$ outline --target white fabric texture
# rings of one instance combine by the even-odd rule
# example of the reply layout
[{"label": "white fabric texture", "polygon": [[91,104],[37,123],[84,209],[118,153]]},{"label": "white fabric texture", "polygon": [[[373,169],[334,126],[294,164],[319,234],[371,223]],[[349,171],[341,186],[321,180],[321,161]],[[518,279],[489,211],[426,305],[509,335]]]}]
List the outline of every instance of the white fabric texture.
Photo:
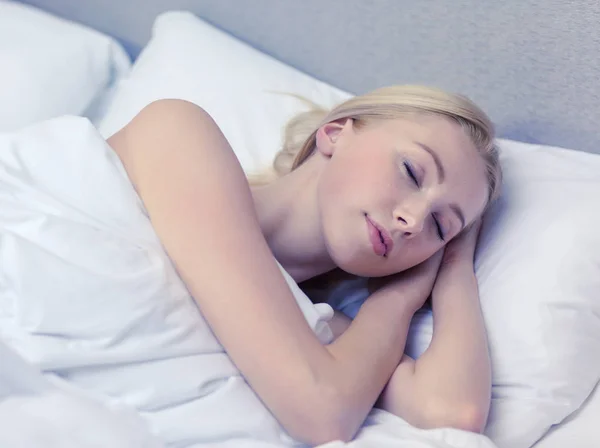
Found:
[{"label": "white fabric texture", "polygon": [[[219,344],[169,260],[153,230],[148,217],[117,156],[86,118],[63,117],[26,128],[17,133],[0,135],[0,354],[3,360],[0,370],[0,412],[5,430],[0,432],[1,446],[35,447],[40,440],[53,441],[58,446],[113,446],[144,447],[223,446],[250,447],[289,446],[294,444],[248,385]],[[448,447],[488,448],[493,446],[485,437],[457,430],[421,431],[386,413],[374,411],[357,441],[349,446],[399,446]],[[313,305],[283,269],[282,270],[307,321],[323,345],[331,341],[332,335],[327,322],[333,313],[330,305]],[[97,439],[89,431],[101,433]]]},{"label": "white fabric texture", "polygon": [[116,403],[106,405],[84,391],[71,387],[63,381],[51,375],[44,376],[36,367],[27,363],[0,341],[0,420],[4,423],[0,432],[0,445],[4,448],[34,448],[41,447],[80,448],[160,448],[164,446],[159,439],[151,434],[148,427],[142,418],[128,406],[120,406]]},{"label": "white fabric texture", "polygon": [[600,427],[597,420],[600,416],[600,385],[597,385],[595,389],[590,396],[578,411],[571,415],[559,425],[554,426],[539,442],[534,445],[534,448],[562,448],[566,447],[587,448],[597,448],[600,440]]},{"label": "white fabric texture", "polygon": [[89,114],[90,118],[96,118],[102,109],[102,97],[117,81],[129,71],[131,64],[125,50],[112,38],[97,31],[52,15],[36,8],[12,1],[0,1],[0,53],[2,57],[0,75],[0,132],[11,131],[32,123],[66,114]]}]

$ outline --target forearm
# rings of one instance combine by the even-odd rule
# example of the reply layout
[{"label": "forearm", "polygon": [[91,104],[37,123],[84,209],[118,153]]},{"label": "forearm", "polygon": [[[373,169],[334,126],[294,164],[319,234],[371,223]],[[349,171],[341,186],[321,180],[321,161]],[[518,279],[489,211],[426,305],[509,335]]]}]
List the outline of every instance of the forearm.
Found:
[{"label": "forearm", "polygon": [[338,401],[344,410],[340,414],[344,421],[340,423],[342,427],[358,428],[374,404],[402,357],[410,321],[415,310],[409,305],[401,307],[386,301],[368,299],[347,330],[327,347],[335,360],[337,374],[334,380],[339,396]]},{"label": "forearm", "polygon": [[463,404],[485,412],[484,419],[487,419],[491,395],[491,368],[486,331],[480,304],[477,282],[472,264],[464,262],[455,264],[440,273],[439,281],[434,288],[432,300],[434,321],[434,334],[430,348],[416,362],[415,371],[418,376],[422,373],[433,384],[432,393],[447,404]]},{"label": "forearm", "polygon": [[[340,415],[345,419],[344,426],[357,429],[375,403],[378,397],[396,368],[403,354],[410,321],[416,311],[430,294],[441,257],[441,252],[427,261],[396,277],[371,284],[376,290],[364,303],[355,319],[341,336],[327,347],[336,363],[336,375],[333,379],[340,394],[338,402],[344,408]],[[349,320],[344,320],[339,331],[343,330]]]},{"label": "forearm", "polygon": [[417,426],[456,426],[476,431],[482,430],[486,420],[490,402],[491,386],[491,371],[486,334],[478,296],[477,284],[472,265],[468,263],[456,263],[440,271],[433,293],[434,335],[430,346],[416,362],[405,358],[395,372],[382,397],[381,403],[384,408],[399,415]]}]

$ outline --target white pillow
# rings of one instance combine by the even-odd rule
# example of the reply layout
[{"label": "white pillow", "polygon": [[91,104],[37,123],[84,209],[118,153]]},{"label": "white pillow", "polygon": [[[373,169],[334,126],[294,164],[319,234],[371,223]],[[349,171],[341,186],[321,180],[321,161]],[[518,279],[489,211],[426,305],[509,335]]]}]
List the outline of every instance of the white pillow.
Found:
[{"label": "white pillow", "polygon": [[[564,149],[500,140],[501,159],[505,175],[504,193],[485,218],[476,258],[476,270],[493,363],[493,401],[486,434],[502,448],[525,448],[537,441],[553,424],[557,424],[578,409],[600,379],[600,209],[597,205],[600,194],[600,156]],[[429,346],[433,331],[432,311],[423,309],[413,318],[406,350],[410,356],[417,357]],[[353,317],[368,294],[363,283],[341,285],[331,293],[329,304]]]},{"label": "white pillow", "polygon": [[552,428],[539,442],[534,445],[535,448],[562,448],[570,446],[578,448],[597,448],[600,440],[600,428],[598,424],[598,419],[600,415],[600,386],[599,384],[579,410],[570,416],[561,424]]},{"label": "white pillow", "polygon": [[494,366],[494,403],[487,432],[500,446],[514,448],[529,446],[542,436],[552,424],[558,423],[581,406],[600,378],[600,209],[597,204],[600,197],[600,156],[570,150],[502,141],[502,161],[505,173],[505,190],[501,199],[490,211],[484,226],[476,265],[483,309],[489,334]]},{"label": "white pillow", "polygon": [[[483,231],[477,266],[494,365],[494,398],[487,433],[502,447],[518,448],[531,446],[553,423],[557,423],[578,408],[600,377],[600,302],[594,303],[596,291],[600,290],[600,236],[595,235],[600,226],[600,211],[594,205],[594,198],[600,197],[600,157],[576,152],[501,141],[507,183],[504,195],[488,216]],[[272,90],[296,93],[328,108],[351,95],[318,81],[255,50],[187,13],[169,12],[157,18],[151,40],[134,66],[130,78],[121,83],[113,103],[99,130],[107,137],[127,123],[136,113],[153,100],[170,97],[186,99],[202,106],[213,116],[226,135],[245,169],[256,170],[269,165],[281,142],[281,130],[287,119],[304,107],[296,99],[267,93]],[[426,348],[431,336],[431,314],[421,313],[414,319],[408,351],[414,356]],[[345,297],[360,299],[361,289],[354,283]]]},{"label": "white pillow", "polygon": [[293,96],[275,93],[282,92],[296,94],[326,107],[330,107],[350,97],[350,95],[304,74],[258,51],[186,12],[168,12],[159,16],[155,22],[151,39],[136,61],[129,78],[120,83],[115,99],[99,128],[100,132],[107,137],[119,130],[145,106],[155,100],[163,98],[178,98],[194,102],[207,110],[218,124],[247,171],[259,171],[271,165],[274,155],[281,146],[281,130],[292,116],[306,109],[306,104]]},{"label": "white pillow", "polygon": [[0,53],[2,60],[0,75],[0,132],[11,131],[32,123],[65,114],[83,115],[94,102],[97,107],[101,106],[101,94],[130,69],[130,61],[123,48],[113,39],[94,30],[52,15],[41,10],[15,2],[0,1]]}]

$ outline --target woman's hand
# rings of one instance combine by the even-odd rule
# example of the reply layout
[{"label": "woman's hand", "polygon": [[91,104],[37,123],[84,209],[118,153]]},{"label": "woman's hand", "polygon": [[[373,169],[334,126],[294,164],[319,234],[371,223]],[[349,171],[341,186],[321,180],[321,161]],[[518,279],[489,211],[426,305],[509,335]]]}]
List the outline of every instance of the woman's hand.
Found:
[{"label": "woman's hand", "polygon": [[482,219],[480,218],[474,222],[462,233],[448,243],[445,248],[439,271],[432,289],[432,302],[448,296],[447,294],[438,294],[438,292],[445,290],[449,285],[453,283],[456,277],[461,277],[467,272],[469,276],[474,274],[474,256],[481,227]]},{"label": "woman's hand", "polygon": [[442,266],[459,262],[473,263],[475,252],[482,221],[480,217],[478,220],[473,223],[462,233],[448,243],[445,248],[442,260]]},{"label": "woman's hand", "polygon": [[369,279],[368,287],[371,294],[368,300],[388,300],[388,299],[408,302],[409,307],[415,312],[421,308],[431,293],[442,260],[443,250],[440,250],[428,259],[416,266],[400,273],[385,277],[373,278]]}]

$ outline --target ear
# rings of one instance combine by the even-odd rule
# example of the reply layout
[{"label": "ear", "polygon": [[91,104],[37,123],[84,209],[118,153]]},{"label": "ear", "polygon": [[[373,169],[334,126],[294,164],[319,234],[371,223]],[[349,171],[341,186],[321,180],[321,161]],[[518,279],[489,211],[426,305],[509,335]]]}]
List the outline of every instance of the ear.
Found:
[{"label": "ear", "polygon": [[319,128],[316,135],[316,149],[322,154],[328,157],[331,157],[339,144],[340,139],[346,134],[353,130],[353,120],[350,118],[327,123]]}]

